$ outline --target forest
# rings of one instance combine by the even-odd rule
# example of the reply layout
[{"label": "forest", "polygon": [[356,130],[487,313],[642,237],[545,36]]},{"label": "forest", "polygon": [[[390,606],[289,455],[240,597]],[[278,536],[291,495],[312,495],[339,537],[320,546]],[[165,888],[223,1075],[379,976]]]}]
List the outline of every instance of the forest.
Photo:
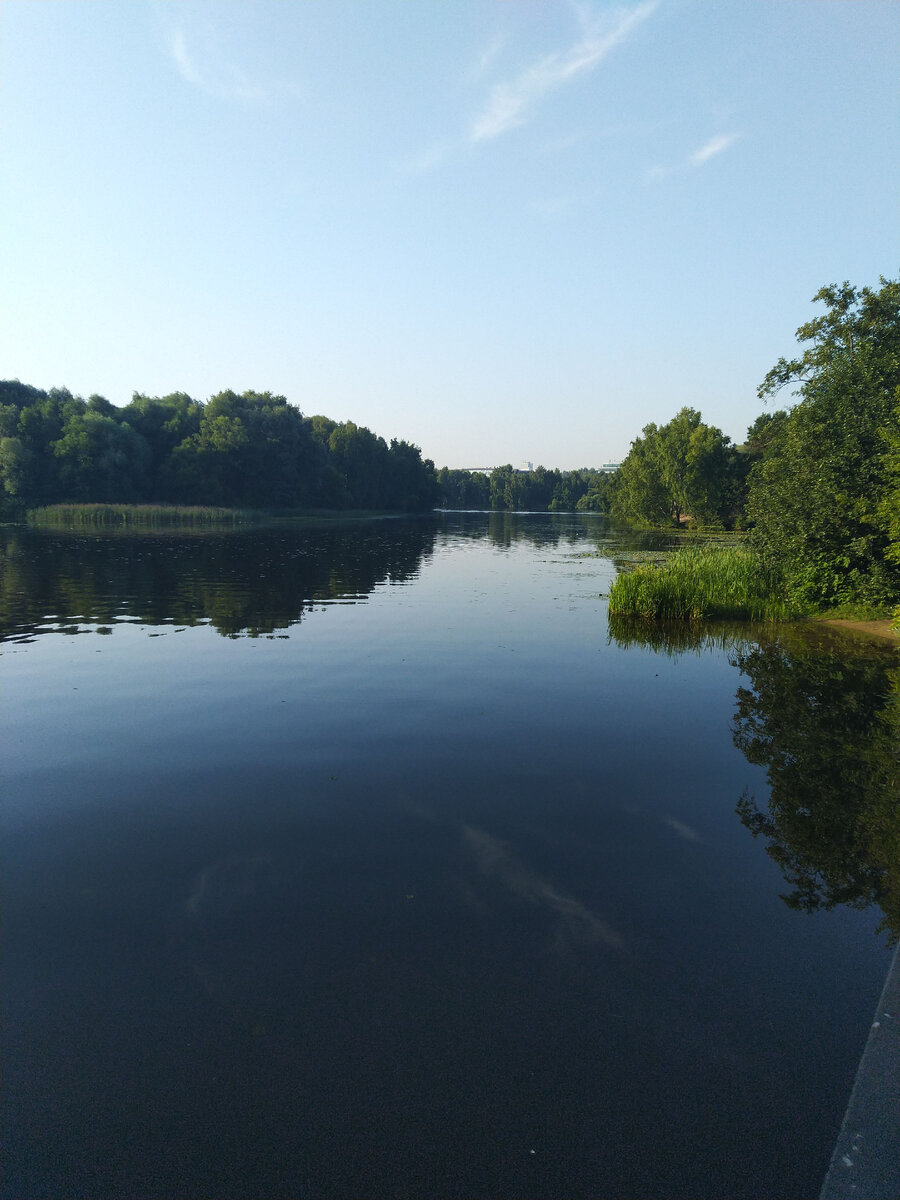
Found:
[{"label": "forest", "polygon": [[181,392],[158,398],[135,393],[128,406],[118,407],[98,394],[85,400],[60,387],[44,391],[15,380],[0,382],[0,466],[5,516],[18,515],[31,508],[67,502],[137,504],[149,502],[270,509],[306,508],[388,510],[411,512],[432,510],[438,500],[434,465],[409,443],[392,439],[390,444],[364,427],[318,415],[307,419],[282,396],[269,393],[223,391],[202,403]]}]

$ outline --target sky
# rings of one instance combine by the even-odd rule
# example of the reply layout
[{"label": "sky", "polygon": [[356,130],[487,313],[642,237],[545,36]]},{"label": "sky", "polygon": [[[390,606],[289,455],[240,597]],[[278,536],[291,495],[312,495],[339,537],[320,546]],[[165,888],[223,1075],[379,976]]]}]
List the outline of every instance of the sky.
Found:
[{"label": "sky", "polygon": [[796,349],[795,330],[816,313],[811,299],[822,285],[847,280],[860,287],[898,276],[900,7],[895,0],[643,0],[618,5],[554,0],[4,0],[0,7],[0,376],[127,404],[135,391],[157,396],[183,390],[201,401],[226,388],[281,393],[308,415],[319,413],[413,442],[440,467],[533,463],[566,470],[620,460],[648,422],[664,423],[686,404],[739,443],[763,406],[755,390],[772,364]]}]

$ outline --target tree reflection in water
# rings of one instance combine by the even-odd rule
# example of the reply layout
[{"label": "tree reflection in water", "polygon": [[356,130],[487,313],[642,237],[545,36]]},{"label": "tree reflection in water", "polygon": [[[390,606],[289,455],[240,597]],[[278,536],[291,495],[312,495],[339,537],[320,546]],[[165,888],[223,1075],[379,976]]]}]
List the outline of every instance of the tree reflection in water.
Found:
[{"label": "tree reflection in water", "polygon": [[794,625],[656,624],[610,616],[610,635],[620,646],[639,645],[670,656],[723,648],[747,681],[737,689],[733,741],[751,763],[765,767],[771,791],[763,805],[747,790],[738,800],[736,812],[751,834],[765,838],[767,852],[783,871],[789,889],[782,895],[788,906],[807,913],[844,904],[860,909],[877,903],[884,913],[881,926],[895,942],[900,934],[900,671],[895,650],[886,644],[808,623]]},{"label": "tree reflection in water", "polygon": [[787,627],[761,637],[757,645],[737,656],[735,662],[750,684],[737,689],[737,710],[733,724],[734,742],[752,763],[766,766],[771,792],[764,810],[748,792],[741,797],[736,810],[748,830],[767,839],[767,852],[782,869],[790,889],[783,897],[791,907],[809,912],[845,904],[858,908],[879,903],[884,915],[882,925],[895,941],[900,931],[900,807],[897,802],[900,768],[900,673],[892,651],[819,628]]}]

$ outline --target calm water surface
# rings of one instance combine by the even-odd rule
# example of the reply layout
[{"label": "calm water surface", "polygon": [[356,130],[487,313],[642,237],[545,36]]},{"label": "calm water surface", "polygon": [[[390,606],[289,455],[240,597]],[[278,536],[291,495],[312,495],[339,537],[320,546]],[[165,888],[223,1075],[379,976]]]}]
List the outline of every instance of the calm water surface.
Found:
[{"label": "calm water surface", "polygon": [[785,1198],[818,1194],[889,958],[878,907],[864,907],[871,866],[847,851],[842,796],[881,779],[869,743],[897,664],[894,652],[837,635],[725,630],[692,647],[608,626],[605,597],[621,543],[596,518],[457,514],[427,519],[188,536],[86,537],[6,528],[2,533],[5,1195],[20,1198],[506,1197]]}]

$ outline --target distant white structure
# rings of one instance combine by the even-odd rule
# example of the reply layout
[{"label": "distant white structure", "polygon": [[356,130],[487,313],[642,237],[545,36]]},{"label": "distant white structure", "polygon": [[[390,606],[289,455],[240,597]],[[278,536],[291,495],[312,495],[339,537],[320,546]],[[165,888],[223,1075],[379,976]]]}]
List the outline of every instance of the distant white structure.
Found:
[{"label": "distant white structure", "polygon": [[529,461],[524,461],[517,470],[521,472],[531,472],[533,469],[533,462]]},{"label": "distant white structure", "polygon": [[600,471],[603,473],[613,473],[618,470],[621,465],[620,463],[606,463],[601,466]]}]

